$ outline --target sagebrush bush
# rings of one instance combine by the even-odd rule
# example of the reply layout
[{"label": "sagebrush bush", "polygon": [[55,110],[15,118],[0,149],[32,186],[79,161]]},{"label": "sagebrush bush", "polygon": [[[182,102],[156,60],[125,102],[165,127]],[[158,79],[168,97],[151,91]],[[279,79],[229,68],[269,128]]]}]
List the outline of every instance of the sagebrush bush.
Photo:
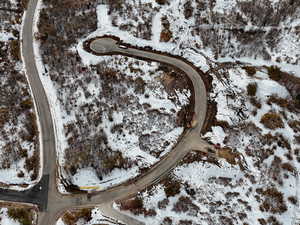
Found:
[{"label": "sagebrush bush", "polygon": [[13,219],[20,222],[21,225],[31,225],[33,221],[33,214],[32,210],[31,210],[24,208],[9,208],[8,211],[8,216]]},{"label": "sagebrush bush", "polygon": [[287,207],[284,201],[283,194],[280,192],[275,188],[269,188],[263,191],[259,189],[256,191],[264,197],[264,200],[260,206],[260,210],[264,212],[268,212],[281,214],[287,210]]},{"label": "sagebrush bush", "polygon": [[167,197],[174,196],[180,193],[180,190],[181,186],[179,181],[172,179],[174,178],[170,178],[165,181],[164,182],[164,190],[166,194]]},{"label": "sagebrush bush", "polygon": [[247,86],[247,94],[250,96],[255,96],[257,91],[257,83],[249,83]]},{"label": "sagebrush bush", "polygon": [[168,0],[155,0],[156,2],[157,3],[162,5],[166,3],[167,3]]},{"label": "sagebrush bush", "polygon": [[87,222],[89,222],[92,218],[91,213],[91,209],[89,208],[83,208],[85,209],[81,209],[74,211],[68,211],[64,214],[62,218],[63,222],[67,225],[72,225],[76,224],[76,223],[79,219],[83,219]]},{"label": "sagebrush bush", "polygon": [[10,51],[11,55],[14,60],[20,60],[20,44],[18,40],[12,40],[10,43]]},{"label": "sagebrush bush", "polygon": [[173,35],[171,31],[167,29],[163,29],[161,32],[160,39],[161,42],[167,42],[171,39]]},{"label": "sagebrush bush", "polygon": [[268,67],[268,72],[269,78],[273,80],[278,81],[282,78],[282,73],[280,69],[276,66],[270,66],[272,67]]},{"label": "sagebrush bush", "polygon": [[256,68],[251,66],[246,66],[242,68],[247,72],[247,74],[250,76],[252,76],[256,74]]},{"label": "sagebrush bush", "polygon": [[262,117],[260,122],[267,128],[270,129],[284,128],[284,124],[280,116],[276,113],[272,112],[265,113]]}]

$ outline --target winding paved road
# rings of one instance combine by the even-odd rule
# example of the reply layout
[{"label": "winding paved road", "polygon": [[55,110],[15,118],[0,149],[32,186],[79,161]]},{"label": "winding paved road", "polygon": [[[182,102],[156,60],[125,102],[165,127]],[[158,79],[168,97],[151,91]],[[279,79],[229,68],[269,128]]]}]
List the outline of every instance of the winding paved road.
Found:
[{"label": "winding paved road", "polygon": [[[205,86],[199,73],[189,64],[177,58],[169,56],[137,49],[133,48],[124,49],[119,47],[116,41],[110,38],[100,38],[91,42],[90,47],[92,51],[102,54],[108,54],[113,51],[116,54],[123,54],[134,57],[157,61],[175,66],[186,73],[191,80],[193,84],[195,92],[195,110],[197,123],[195,127],[186,131],[182,139],[169,154],[142,176],[133,183],[122,184],[103,191],[97,192],[89,200],[86,194],[72,195],[62,195],[57,191],[56,180],[55,127],[52,120],[51,112],[46,93],[40,79],[36,65],[33,47],[33,19],[38,0],[30,0],[24,22],[22,37],[22,50],[24,63],[26,68],[26,72],[33,94],[41,129],[43,160],[43,179],[47,180],[46,184],[42,188],[49,190],[45,194],[47,199],[41,200],[45,207],[42,207],[43,211],[39,213],[38,225],[48,225],[55,224],[56,220],[62,211],[69,208],[80,207],[86,207],[99,205],[107,216],[111,216],[124,222],[131,225],[144,223],[135,220],[112,209],[111,205],[114,201],[125,198],[138,192],[150,185],[158,181],[164,176],[191,150],[197,150],[207,152],[206,148],[209,147],[207,143],[201,139],[199,135],[205,119],[207,106],[207,98]],[[13,201],[24,201],[25,196],[22,192],[20,195],[10,199]]]}]

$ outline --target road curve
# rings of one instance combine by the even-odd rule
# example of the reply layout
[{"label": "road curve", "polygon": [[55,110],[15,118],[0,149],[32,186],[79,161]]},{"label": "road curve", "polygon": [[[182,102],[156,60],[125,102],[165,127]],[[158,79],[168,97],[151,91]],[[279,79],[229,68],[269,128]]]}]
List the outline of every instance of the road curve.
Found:
[{"label": "road curve", "polygon": [[38,225],[48,225],[55,224],[57,217],[61,211],[68,208],[77,207],[95,206],[96,205],[105,204],[104,210],[121,220],[127,218],[116,215],[119,214],[109,210],[107,205],[116,200],[122,199],[134,194],[142,190],[151,184],[157,182],[173,168],[190,150],[195,149],[206,151],[207,143],[200,139],[199,135],[206,115],[207,101],[206,90],[200,75],[191,65],[177,58],[132,48],[124,49],[119,48],[116,42],[112,39],[98,39],[92,42],[91,47],[93,51],[97,52],[99,47],[101,53],[107,50],[135,57],[158,61],[170,64],[185,72],[189,77],[194,85],[195,95],[195,111],[198,122],[194,128],[187,130],[182,139],[170,153],[135,182],[128,184],[124,184],[99,192],[89,200],[85,194],[77,195],[63,195],[58,192],[56,186],[56,160],[54,127],[51,115],[50,107],[42,84],[39,76],[35,61],[33,45],[33,19],[38,0],[30,0],[25,18],[23,23],[22,46],[23,57],[27,75],[33,94],[41,127],[43,156],[43,175],[49,175],[48,203],[46,212],[41,212],[38,221]]}]

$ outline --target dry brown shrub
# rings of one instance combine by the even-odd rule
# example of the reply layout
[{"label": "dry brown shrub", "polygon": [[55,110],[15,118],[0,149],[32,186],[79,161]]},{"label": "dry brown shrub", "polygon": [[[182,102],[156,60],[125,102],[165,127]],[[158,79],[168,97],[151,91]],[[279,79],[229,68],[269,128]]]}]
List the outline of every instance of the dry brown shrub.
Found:
[{"label": "dry brown shrub", "polygon": [[270,129],[284,128],[284,124],[281,118],[277,113],[273,112],[269,112],[265,114],[262,117],[260,122],[267,128]]},{"label": "dry brown shrub", "polygon": [[166,42],[170,41],[170,38],[171,40],[173,34],[172,33],[169,29],[163,29],[161,32],[160,37],[160,41],[162,42]]},{"label": "dry brown shrub", "polygon": [[298,120],[291,120],[293,121],[289,121],[288,124],[293,130],[295,132],[300,132],[300,121]]},{"label": "dry brown shrub", "polygon": [[195,216],[197,215],[199,208],[197,205],[193,204],[192,200],[188,197],[181,196],[178,200],[174,205],[172,210],[176,212],[188,212],[188,215]]},{"label": "dry brown shrub", "polygon": [[21,5],[22,9],[25,9],[23,10],[27,9],[28,4],[29,0],[20,0]]},{"label": "dry brown shrub", "polygon": [[8,216],[13,219],[20,222],[21,225],[32,225],[32,222],[34,218],[33,211],[25,208],[9,208],[8,211]]},{"label": "dry brown shrub", "polygon": [[190,19],[188,18],[192,17],[194,9],[191,4],[191,1],[187,1],[184,5],[184,13],[185,19]]},{"label": "dry brown shrub", "polygon": [[216,120],[213,125],[214,126],[219,126],[223,128],[225,131],[225,129],[229,129],[230,127],[229,123],[227,121],[221,120]]},{"label": "dry brown shrub", "polygon": [[295,205],[297,205],[298,201],[296,196],[289,196],[288,199],[288,201]]},{"label": "dry brown shrub", "polygon": [[271,95],[268,99],[267,103],[270,105],[273,103],[283,108],[288,108],[289,104],[288,100],[274,95]]},{"label": "dry brown shrub", "polygon": [[259,218],[258,221],[260,224],[261,225],[267,225],[267,221],[266,223],[265,219],[261,218]]},{"label": "dry brown shrub", "polygon": [[181,185],[181,183],[177,180],[173,179],[175,178],[169,177],[167,178],[163,181],[164,189],[165,192],[167,197],[168,197],[174,196],[180,193]]},{"label": "dry brown shrub", "polygon": [[280,69],[281,68],[279,68],[276,66],[272,66],[267,68],[269,77],[270,77],[270,79],[277,81],[279,81],[282,77],[282,73]]},{"label": "dry brown shrub", "polygon": [[31,109],[33,104],[32,100],[30,99],[28,99],[23,101],[22,100],[21,104],[20,104],[22,109],[26,110],[27,109]]},{"label": "dry brown shrub", "polygon": [[67,225],[74,225],[79,219],[83,219],[87,222],[91,220],[92,218],[91,213],[91,209],[89,208],[83,208],[85,209],[81,209],[72,211],[67,211],[62,217],[63,222]]},{"label": "dry brown shrub", "polygon": [[153,209],[145,209],[144,206],[142,198],[139,196],[134,197],[136,198],[124,200],[120,202],[120,209],[123,210],[128,210],[132,212],[133,214],[138,215],[142,214],[147,217],[148,216],[153,217],[151,216],[156,216],[156,211]]},{"label": "dry brown shrub", "polygon": [[264,197],[264,200],[260,206],[260,210],[264,212],[269,212],[273,213],[280,214],[286,211],[287,209],[286,205],[284,201],[283,194],[276,189],[277,188],[271,187],[273,188],[269,188],[263,191],[261,189],[257,189],[257,192],[260,194]]},{"label": "dry brown shrub", "polygon": [[237,165],[238,161],[239,163],[240,154],[236,152],[233,152],[232,149],[228,148],[222,148],[218,150],[218,157],[225,159],[227,162],[233,165]]},{"label": "dry brown shrub", "polygon": [[156,2],[157,3],[161,5],[163,5],[167,3],[169,1],[167,0],[155,0]]},{"label": "dry brown shrub", "polygon": [[10,41],[10,51],[11,55],[14,60],[20,60],[20,44],[18,40],[14,40]]},{"label": "dry brown shrub", "polygon": [[246,66],[242,68],[247,72],[247,73],[250,77],[251,76],[255,75],[256,71],[256,68],[251,66]]},{"label": "dry brown shrub", "polygon": [[31,180],[35,180],[37,179],[40,166],[40,158],[38,152],[39,151],[34,151],[33,155],[29,158],[28,157],[25,161],[25,165],[24,167],[29,171],[33,171],[32,175],[31,176]]},{"label": "dry brown shrub", "polygon": [[123,210],[129,210],[140,209],[144,207],[143,202],[143,200],[139,197],[134,197],[136,198],[125,200],[120,202],[120,209]]},{"label": "dry brown shrub", "polygon": [[162,225],[173,225],[173,222],[171,218],[169,217],[165,217],[162,223]]},{"label": "dry brown shrub", "polygon": [[165,209],[166,207],[169,203],[169,199],[166,198],[158,202],[158,208],[161,209]]},{"label": "dry brown shrub", "polygon": [[295,173],[296,171],[297,170],[293,167],[295,166],[293,166],[289,163],[284,163],[281,165],[282,169],[286,170],[292,173]]},{"label": "dry brown shrub", "polygon": [[255,96],[257,91],[257,83],[249,83],[247,86],[247,94],[250,96]]},{"label": "dry brown shrub", "polygon": [[250,99],[250,103],[254,106],[260,109],[262,105],[261,105],[260,101],[256,98],[255,97],[251,97]]},{"label": "dry brown shrub", "polygon": [[277,217],[271,216],[270,217],[269,216],[267,221],[268,223],[266,224],[271,225],[281,225],[283,224],[279,222],[276,218]]}]

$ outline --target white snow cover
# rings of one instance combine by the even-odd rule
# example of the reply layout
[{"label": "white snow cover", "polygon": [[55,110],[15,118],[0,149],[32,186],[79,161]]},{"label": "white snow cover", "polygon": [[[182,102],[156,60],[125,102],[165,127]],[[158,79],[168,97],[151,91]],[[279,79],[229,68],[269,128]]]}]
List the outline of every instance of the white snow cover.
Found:
[{"label": "white snow cover", "polygon": [[0,41],[3,41],[4,42],[9,40],[10,38],[15,39],[15,38],[12,33],[9,33],[4,31],[0,31]]},{"label": "white snow cover", "polygon": [[[246,108],[244,108],[244,113],[248,118],[243,121],[238,121],[234,119],[236,113],[232,109],[233,104],[232,100],[226,98],[228,87],[215,78],[213,82],[214,86],[214,93],[210,96],[217,102],[218,108],[217,119],[226,121],[233,126],[245,122],[250,122],[260,129],[260,135],[272,134],[274,137],[280,134],[285,138],[286,138],[292,149],[299,148],[299,145],[294,142],[296,134],[288,125],[288,120],[292,120],[298,116],[295,114],[285,111],[287,118],[283,119],[284,124],[284,128],[282,128],[271,130],[265,127],[260,121],[264,114],[271,111],[279,113],[280,116],[283,109],[276,105],[270,105],[266,103],[271,95],[286,99],[290,99],[290,96],[285,87],[274,81],[269,79],[267,73],[264,69],[259,70],[252,78],[246,75],[244,71],[240,69],[230,69],[228,81],[235,89],[239,96],[245,95],[247,85],[250,83],[257,82],[257,87],[256,98],[261,102],[262,106],[257,111],[256,115],[252,115],[251,112],[254,108],[250,103],[246,103]],[[261,180],[265,176],[264,172],[255,168],[253,158],[248,156],[244,151],[247,147],[251,146],[255,138],[241,132],[238,137],[238,141],[235,146],[229,146],[236,149],[243,154],[245,160],[251,173],[257,177],[262,177]],[[285,180],[282,187],[276,187],[284,194],[285,198],[292,195],[299,198],[297,190],[298,184],[298,177],[290,176],[290,178]],[[214,143],[219,143],[224,146],[223,141],[226,134],[221,127],[212,127],[212,132],[206,133],[205,137],[209,137],[210,141]],[[293,224],[297,211],[294,206],[288,204],[288,210],[278,217],[286,224]],[[280,146],[276,146],[275,142],[276,150],[274,154],[282,160],[286,161],[284,154],[288,150]],[[294,166],[297,171],[299,171],[299,164],[293,160],[287,162]],[[233,100],[238,108],[241,98],[238,97]],[[265,162],[268,164],[272,163],[273,157],[271,157]],[[260,216],[252,218],[256,221]],[[228,172],[227,177],[231,174]],[[252,224],[256,224],[254,220]]]},{"label": "white snow cover", "polygon": [[9,209],[5,208],[0,208],[0,213],[1,225],[22,225],[19,222],[14,220],[8,216],[7,211]]},{"label": "white snow cover", "polygon": [[236,0],[216,0],[216,3],[214,7],[213,11],[224,14],[227,10],[229,11],[233,9],[236,5]]}]

